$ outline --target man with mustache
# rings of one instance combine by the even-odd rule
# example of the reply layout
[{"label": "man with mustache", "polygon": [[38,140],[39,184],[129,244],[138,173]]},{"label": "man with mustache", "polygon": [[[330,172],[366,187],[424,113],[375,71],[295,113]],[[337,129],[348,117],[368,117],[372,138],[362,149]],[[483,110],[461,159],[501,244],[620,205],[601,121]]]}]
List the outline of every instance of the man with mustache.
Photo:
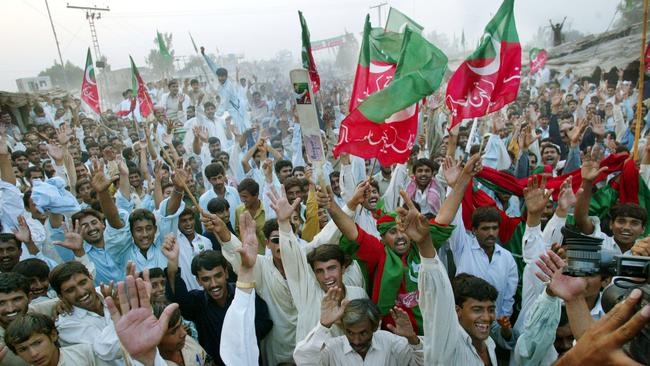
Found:
[{"label": "man with mustache", "polygon": [[515,294],[518,282],[518,270],[512,254],[497,243],[501,217],[495,206],[480,206],[471,214],[472,228],[471,232],[466,230],[463,223],[461,201],[472,177],[482,169],[478,155],[474,155],[462,168],[459,163],[455,164],[449,158],[444,165],[444,176],[450,187],[454,187],[451,193],[447,196],[445,203],[451,199],[451,203],[443,205],[445,211],[441,209],[435,220],[437,224],[444,226],[452,224],[456,227],[448,241],[456,267],[456,274],[466,273],[480,278],[486,281],[496,288],[498,295],[496,302],[496,313],[498,317],[512,315]]},{"label": "man with mustache", "polygon": [[[396,365],[419,366],[424,365],[424,360],[422,343],[414,331],[406,313],[397,307],[393,312],[396,319],[396,326],[391,328],[393,333],[378,329],[380,320],[379,308],[369,299],[356,299],[349,302],[345,300],[339,305],[337,300],[339,289],[334,287],[328,291],[321,304],[321,318],[320,322],[303,341],[298,344],[294,353],[294,358],[297,364],[315,364],[319,359],[321,363],[335,366],[364,365],[368,364],[377,365]],[[341,323],[345,329],[345,336],[333,337],[330,331],[331,326],[336,323]]]},{"label": "man with mustache", "polygon": [[[213,250],[205,250],[192,259],[191,270],[202,289],[198,290],[188,290],[186,285],[181,276],[181,270],[179,266],[179,257],[180,247],[174,234],[169,234],[165,239],[162,250],[168,260],[166,272],[168,280],[166,284],[166,295],[169,300],[178,303],[184,319],[194,322],[198,333],[199,343],[212,358],[216,365],[223,365],[219,350],[221,341],[223,324],[226,313],[234,298],[235,284],[227,282],[228,274],[228,263],[221,253]],[[258,342],[268,334],[273,324],[270,318],[266,303],[260,298],[255,297],[255,323]]]},{"label": "man with mustache", "polygon": [[[395,305],[405,310],[417,334],[423,334],[422,319],[417,301],[417,281],[419,270],[419,259],[416,248],[411,243],[412,239],[403,231],[399,229],[396,219],[397,215],[393,212],[385,213],[377,219],[376,229],[380,235],[379,239],[367,232],[331,200],[328,205],[330,215],[347,240],[340,243],[341,248],[348,253],[354,253],[360,261],[364,263],[369,279],[368,287],[372,288],[372,300],[377,304],[382,317],[382,326],[386,327],[394,324],[390,311]],[[433,241],[440,245],[451,235],[453,228],[432,225],[430,229],[433,235]],[[349,210],[361,203],[361,197],[354,195],[358,198],[356,202],[351,200],[348,204]],[[404,201],[412,202],[406,192],[402,190],[401,195]],[[362,189],[370,183],[364,182],[358,189]]]}]

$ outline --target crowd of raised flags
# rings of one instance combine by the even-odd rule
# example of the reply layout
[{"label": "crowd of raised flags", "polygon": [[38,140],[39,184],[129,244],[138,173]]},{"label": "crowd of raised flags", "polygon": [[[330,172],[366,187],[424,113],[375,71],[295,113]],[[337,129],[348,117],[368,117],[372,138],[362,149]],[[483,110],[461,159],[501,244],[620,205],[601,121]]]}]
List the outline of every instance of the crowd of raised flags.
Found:
[{"label": "crowd of raised flags", "polygon": [[[623,69],[597,70],[590,76],[548,69],[546,62],[553,52],[536,48],[529,51],[530,65],[523,65],[512,0],[505,0],[487,25],[476,49],[450,74],[446,55],[422,35],[423,26],[392,7],[384,28],[374,27],[366,16],[354,81],[318,72],[306,17],[300,12],[302,69],[287,75],[255,63],[227,71],[190,38],[212,78],[144,80],[131,57],[131,84],[118,108],[100,107],[100,94],[89,49],[80,97],[43,99],[32,106],[28,129],[20,132],[7,111],[0,112],[0,365],[460,365],[580,365],[649,363],[649,354],[633,351],[628,342],[649,325],[650,306],[638,306],[642,291],[636,290],[610,310],[600,295],[613,279],[602,273],[580,278],[566,275],[565,231],[575,232],[619,254],[650,257],[648,214],[650,203],[650,146],[647,108],[636,110],[639,88]],[[173,58],[161,32],[156,33],[161,57]]]}]

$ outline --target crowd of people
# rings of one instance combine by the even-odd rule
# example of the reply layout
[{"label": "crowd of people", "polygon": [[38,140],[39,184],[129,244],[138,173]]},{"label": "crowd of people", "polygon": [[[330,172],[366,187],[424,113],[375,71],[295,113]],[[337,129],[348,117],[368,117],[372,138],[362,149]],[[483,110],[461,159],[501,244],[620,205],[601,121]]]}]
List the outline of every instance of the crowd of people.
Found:
[{"label": "crowd of people", "polygon": [[[642,188],[650,184],[650,144],[645,143],[649,128],[647,108],[643,106],[639,159],[632,158],[638,88],[617,69],[584,77],[544,68],[534,75],[524,75],[516,102],[475,122],[467,121],[448,132],[449,114],[441,100],[445,87],[428,99],[420,120],[419,137],[407,162],[386,167],[348,154],[332,157],[340,125],[348,111],[351,80],[324,81],[317,97],[326,163],[319,172],[306,157],[290,83],[281,75],[255,75],[254,69],[232,75],[220,67],[213,83],[191,79],[167,79],[147,84],[154,112],[145,119],[137,108],[131,112],[128,89],[123,102],[98,116],[85,113],[78,98],[44,98],[33,106],[27,130],[20,131],[8,111],[0,111],[0,226],[0,365],[39,365],[554,365],[634,364],[622,347],[649,323],[650,308],[637,306],[642,294],[637,289],[606,314],[601,303],[601,292],[613,279],[601,273],[585,277],[568,277],[563,228],[569,227],[589,237],[602,239],[603,248],[636,256],[650,256],[647,207],[642,199],[622,200],[629,173]],[[502,182],[525,182],[516,193]],[[636,362],[649,363],[648,351]],[[551,180],[564,179],[551,188]]]}]

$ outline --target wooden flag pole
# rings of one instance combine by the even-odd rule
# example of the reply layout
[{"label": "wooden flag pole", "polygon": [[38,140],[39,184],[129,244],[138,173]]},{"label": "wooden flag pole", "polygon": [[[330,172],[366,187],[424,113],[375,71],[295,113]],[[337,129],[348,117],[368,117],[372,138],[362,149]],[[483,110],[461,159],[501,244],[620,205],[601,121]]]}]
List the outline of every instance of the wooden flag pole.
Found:
[{"label": "wooden flag pole", "polygon": [[646,39],[648,16],[648,0],[644,0],[644,10],[642,32],[641,49],[640,58],[639,77],[638,84],[639,92],[636,111],[635,140],[634,139],[633,156],[634,160],[638,160],[638,145],[641,131],[642,113],[642,106],[644,91],[645,63],[645,55]]}]

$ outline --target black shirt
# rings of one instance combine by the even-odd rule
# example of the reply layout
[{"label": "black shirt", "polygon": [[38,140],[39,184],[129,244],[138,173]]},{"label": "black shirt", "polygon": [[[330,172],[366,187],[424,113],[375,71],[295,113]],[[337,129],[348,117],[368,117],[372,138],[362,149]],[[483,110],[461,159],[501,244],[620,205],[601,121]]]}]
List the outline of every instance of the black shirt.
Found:
[{"label": "black shirt", "polygon": [[[224,365],[219,352],[223,324],[227,310],[234,298],[235,290],[235,283],[227,283],[227,301],[224,307],[220,307],[204,290],[194,290],[188,291],[186,286],[180,275],[180,267],[175,278],[175,295],[171,290],[169,278],[166,285],[166,296],[170,301],[178,303],[183,318],[195,323],[198,334],[198,342],[212,358],[216,365]],[[266,303],[257,295],[255,301],[255,325],[258,344],[270,331],[273,324]],[[237,332],[236,328],[227,332]]]}]

